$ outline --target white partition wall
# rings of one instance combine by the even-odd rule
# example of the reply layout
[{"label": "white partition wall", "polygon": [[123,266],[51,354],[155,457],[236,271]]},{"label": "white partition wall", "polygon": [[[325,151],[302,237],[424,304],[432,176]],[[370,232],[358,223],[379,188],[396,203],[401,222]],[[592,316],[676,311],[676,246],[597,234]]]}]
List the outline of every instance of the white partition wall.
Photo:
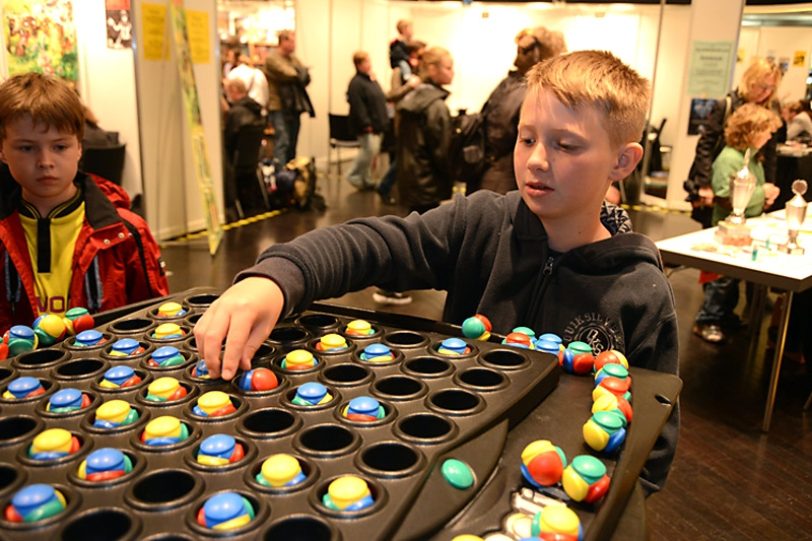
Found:
[{"label": "white partition wall", "polygon": [[[170,20],[169,0],[132,2],[135,31],[135,73],[138,102],[144,186],[147,219],[156,236],[162,239],[205,228],[200,193],[194,172],[194,165],[183,101]],[[198,29],[202,35],[200,44],[209,48],[207,62],[193,63],[205,136],[207,155],[218,208],[222,209],[222,159],[220,121],[219,43],[216,36],[216,5],[214,0],[185,0],[184,7],[201,15],[197,20],[206,22],[206,29]],[[163,29],[158,23],[163,13]]]}]

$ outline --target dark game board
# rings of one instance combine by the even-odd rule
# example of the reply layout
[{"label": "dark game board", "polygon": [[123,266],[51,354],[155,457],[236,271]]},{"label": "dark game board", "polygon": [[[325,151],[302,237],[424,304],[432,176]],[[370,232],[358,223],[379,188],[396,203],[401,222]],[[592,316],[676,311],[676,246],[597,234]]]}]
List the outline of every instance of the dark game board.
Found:
[{"label": "dark game board", "polygon": [[[457,533],[485,534],[499,529],[502,517],[509,511],[511,494],[523,487],[517,461],[522,446],[535,439],[556,439],[569,455],[588,452],[578,437],[590,405],[588,378],[560,375],[553,355],[498,344],[465,339],[471,352],[454,358],[438,352],[442,339],[462,336],[458,327],[422,319],[322,305],[278,325],[254,358],[254,367],[269,367],[279,378],[279,387],[267,392],[246,392],[236,384],[194,377],[197,355],[191,327],[217,294],[208,290],[192,290],[135,310],[98,328],[109,340],[101,348],[75,348],[70,337],[60,345],[24,354],[0,364],[0,395],[17,376],[39,377],[46,394],[26,400],[0,400],[0,506],[5,509],[16,490],[31,483],[51,483],[65,494],[67,510],[34,526],[0,520],[0,539],[181,539],[225,537],[232,539],[379,539],[450,538]],[[670,404],[666,410],[637,415],[621,458],[603,458],[615,480],[605,501],[597,506],[575,506],[589,539],[608,538],[615,528],[647,454],[680,388],[668,376],[638,371],[643,386],[634,401]],[[256,515],[245,527],[222,533],[199,526],[194,518],[207,498],[224,490],[236,491],[253,505]],[[118,448],[132,461],[134,471],[107,484],[93,484],[77,477],[77,468],[90,452],[105,447]],[[355,512],[331,510],[321,502],[330,481],[349,473],[367,480],[375,504]],[[269,488],[255,481],[264,459],[275,453],[290,453],[300,462],[306,480],[295,487]],[[77,453],[48,463],[26,456],[34,437],[46,428],[68,429],[81,443]],[[245,458],[224,467],[204,466],[194,460],[203,438],[220,433],[232,435],[245,449]],[[148,421],[166,414],[182,420],[190,436],[184,441],[166,448],[151,448],[138,439]],[[137,423],[107,431],[92,426],[97,406],[112,399],[124,399],[140,414]],[[338,353],[320,352],[314,346],[327,333],[343,334],[348,321],[369,320],[376,333],[365,337],[347,337],[351,349]],[[92,402],[82,412],[60,415],[44,410],[50,395],[69,386],[86,393]],[[189,392],[182,401],[156,405],[144,399],[150,382],[162,376],[174,376]],[[361,395],[373,396],[383,405],[384,418],[371,422],[350,421],[340,414],[350,400]],[[236,412],[222,418],[196,416],[193,408],[202,394],[215,389],[227,393]],[[291,402],[297,387],[308,381],[322,382],[335,398],[327,404],[310,409]],[[120,365],[131,366],[143,381],[135,387],[112,390],[98,386],[107,368]],[[440,472],[447,459],[460,459],[474,475],[471,486],[455,489]],[[180,366],[157,369],[146,364],[151,352],[166,343],[179,348],[185,360]],[[312,371],[293,372],[282,368],[280,362],[290,350],[309,349],[320,362]],[[388,345],[396,356],[392,362],[374,365],[359,358],[365,346],[376,341]],[[137,339],[146,351],[135,358],[109,356],[109,345],[122,337]],[[155,308],[169,299],[179,301],[189,312],[179,319],[158,320]],[[179,323],[187,335],[162,342],[150,336],[157,325],[166,321]]]}]

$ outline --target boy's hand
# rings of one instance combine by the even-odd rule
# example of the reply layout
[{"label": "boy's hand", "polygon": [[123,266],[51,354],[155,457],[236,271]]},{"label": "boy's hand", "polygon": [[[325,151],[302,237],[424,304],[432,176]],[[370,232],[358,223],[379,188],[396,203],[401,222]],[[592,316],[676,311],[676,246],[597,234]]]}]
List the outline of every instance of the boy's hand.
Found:
[{"label": "boy's hand", "polygon": [[713,206],[714,202],[714,194],[712,188],[709,186],[703,186],[705,187],[700,187],[698,191],[700,206]]},{"label": "boy's hand", "polygon": [[776,199],[780,193],[780,189],[775,184],[771,183],[764,183],[765,205],[767,207],[771,207]]},{"label": "boy's hand", "polygon": [[[284,303],[284,296],[277,284],[270,279],[259,277],[249,277],[233,285],[227,290],[212,304],[195,325],[194,333],[200,357],[204,359],[212,378],[221,377],[227,381],[233,378],[239,365],[243,370],[250,370],[252,357],[275,326],[282,311]],[[224,339],[226,345],[223,357],[221,374],[220,352]]]}]

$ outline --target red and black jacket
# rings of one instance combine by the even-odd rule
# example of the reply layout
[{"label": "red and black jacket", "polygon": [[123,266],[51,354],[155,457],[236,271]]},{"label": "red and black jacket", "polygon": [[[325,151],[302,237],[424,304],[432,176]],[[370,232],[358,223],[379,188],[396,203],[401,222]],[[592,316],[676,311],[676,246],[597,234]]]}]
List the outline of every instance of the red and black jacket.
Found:
[{"label": "red and black jacket", "polygon": [[[160,251],[145,221],[138,215],[128,210],[130,198],[122,188],[102,178],[79,172],[75,180],[85,204],[85,218],[75,245],[69,290],[68,307],[85,307],[92,313],[120,307],[135,302],[168,294],[168,285],[160,258]],[[7,169],[0,174],[0,199],[0,334],[15,324],[31,325],[40,312],[35,293],[35,276],[19,215],[21,198],[19,186],[9,177]]]}]

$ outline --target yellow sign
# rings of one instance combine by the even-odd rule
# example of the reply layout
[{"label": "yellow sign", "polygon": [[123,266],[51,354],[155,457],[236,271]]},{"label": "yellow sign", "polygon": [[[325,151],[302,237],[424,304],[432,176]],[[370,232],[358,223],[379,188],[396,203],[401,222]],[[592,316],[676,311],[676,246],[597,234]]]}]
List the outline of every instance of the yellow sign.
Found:
[{"label": "yellow sign", "polygon": [[207,11],[185,10],[190,53],[193,63],[198,64],[206,64],[210,62],[211,55],[209,41],[209,13]]},{"label": "yellow sign", "polygon": [[796,67],[806,67],[806,51],[799,50],[794,52],[792,65]]},{"label": "yellow sign", "polygon": [[155,60],[160,61],[168,58],[168,51],[166,41],[166,15],[167,9],[165,4],[143,3],[141,12],[142,18],[144,59],[149,60]]}]

